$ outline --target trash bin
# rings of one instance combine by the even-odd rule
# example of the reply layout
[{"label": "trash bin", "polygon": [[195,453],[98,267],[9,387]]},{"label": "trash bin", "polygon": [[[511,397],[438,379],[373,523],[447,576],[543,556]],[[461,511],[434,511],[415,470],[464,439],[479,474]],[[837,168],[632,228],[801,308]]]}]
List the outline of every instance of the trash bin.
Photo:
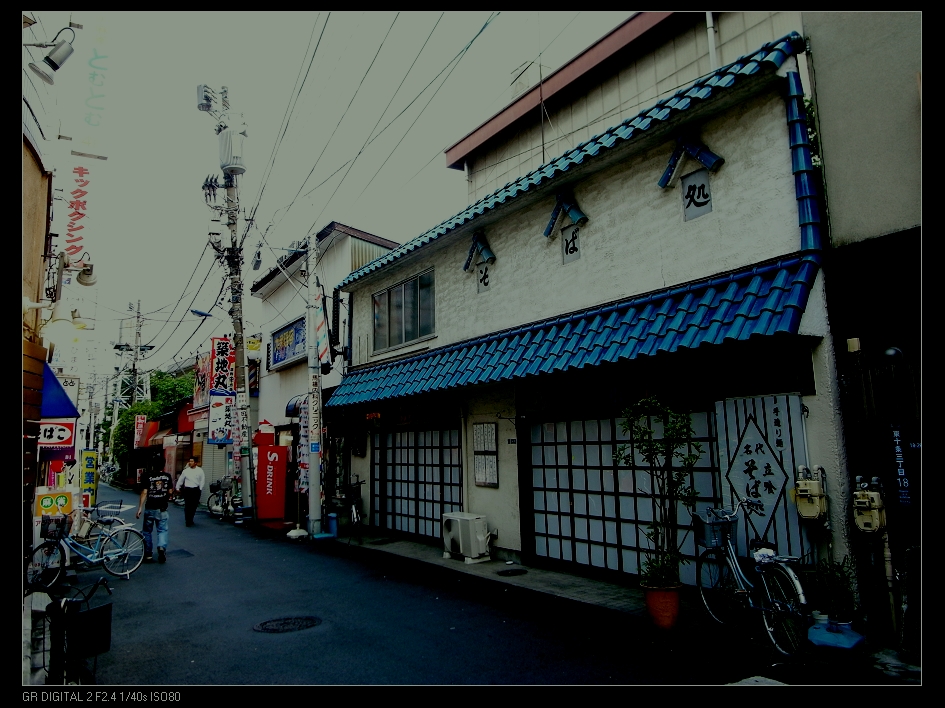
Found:
[{"label": "trash bin", "polygon": [[328,531],[332,537],[337,538],[338,534],[338,517],[336,513],[328,513]]}]

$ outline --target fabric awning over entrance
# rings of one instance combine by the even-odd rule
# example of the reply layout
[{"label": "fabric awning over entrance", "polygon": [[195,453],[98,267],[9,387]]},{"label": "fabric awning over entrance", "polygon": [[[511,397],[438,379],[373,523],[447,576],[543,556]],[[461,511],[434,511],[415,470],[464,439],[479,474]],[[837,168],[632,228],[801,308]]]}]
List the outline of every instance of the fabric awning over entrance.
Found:
[{"label": "fabric awning over entrance", "polygon": [[169,428],[167,429],[162,429],[151,437],[148,442],[148,446],[163,446],[163,438],[167,435],[171,433],[171,429]]},{"label": "fabric awning over entrance", "polygon": [[819,254],[805,254],[754,267],[485,336],[395,362],[354,371],[346,375],[325,406],[339,406],[385,400],[480,383],[493,382],[579,368],[734,341],[744,341],[757,336],[797,334],[820,263]]},{"label": "fabric awning over entrance", "polygon": [[41,417],[45,419],[70,418],[79,418],[80,414],[75,405],[69,397],[61,383],[47,363],[44,363],[43,374],[43,389],[42,394]]},{"label": "fabric awning over entrance", "polygon": [[285,416],[290,418],[299,417],[301,404],[305,401],[307,394],[299,394],[290,399],[286,406]]}]

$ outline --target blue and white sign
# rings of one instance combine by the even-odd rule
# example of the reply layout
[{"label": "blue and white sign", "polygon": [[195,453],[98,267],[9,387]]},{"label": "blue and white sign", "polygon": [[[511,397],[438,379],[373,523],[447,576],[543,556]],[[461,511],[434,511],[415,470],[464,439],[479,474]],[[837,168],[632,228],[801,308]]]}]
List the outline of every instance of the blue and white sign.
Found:
[{"label": "blue and white sign", "polygon": [[273,332],[271,336],[271,367],[281,366],[298,361],[307,360],[306,337],[306,327],[305,318],[303,317],[284,327]]},{"label": "blue and white sign", "polygon": [[311,444],[310,442],[310,452],[313,453],[319,453],[320,451],[320,443],[316,442],[312,442]]}]

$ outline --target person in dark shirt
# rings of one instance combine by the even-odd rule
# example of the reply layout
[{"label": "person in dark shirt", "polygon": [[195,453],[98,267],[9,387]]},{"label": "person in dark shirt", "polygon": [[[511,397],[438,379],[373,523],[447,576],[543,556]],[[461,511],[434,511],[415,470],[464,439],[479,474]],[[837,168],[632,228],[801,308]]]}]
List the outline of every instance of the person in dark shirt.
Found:
[{"label": "person in dark shirt", "polygon": [[144,511],[143,531],[145,542],[145,561],[153,561],[153,551],[152,533],[156,527],[156,540],[158,559],[160,563],[165,563],[168,538],[168,504],[173,488],[171,475],[163,469],[162,461],[153,461],[138,483],[138,490],[140,494],[136,518],[140,518]]}]

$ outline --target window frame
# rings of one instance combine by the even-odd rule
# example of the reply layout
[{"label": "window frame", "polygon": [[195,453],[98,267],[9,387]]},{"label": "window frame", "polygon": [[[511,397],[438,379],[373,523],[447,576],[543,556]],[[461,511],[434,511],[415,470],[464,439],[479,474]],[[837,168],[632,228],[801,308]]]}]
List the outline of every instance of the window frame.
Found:
[{"label": "window frame", "polygon": [[[392,285],[372,293],[372,355],[378,354],[405,347],[436,337],[435,297],[436,293],[435,269],[431,267]],[[422,289],[419,281],[428,274],[431,278],[429,307],[430,331],[424,333],[421,324],[423,317]],[[415,323],[406,315],[405,304],[408,300],[405,287],[416,280],[415,298],[416,318]],[[386,310],[383,326],[385,338],[385,346],[378,347],[378,301],[382,299]],[[400,340],[392,344],[391,327],[396,322],[400,327]],[[395,302],[399,302],[399,312],[391,313]],[[416,333],[412,339],[406,339],[410,328]],[[395,298],[393,294],[400,288],[401,298]]]}]

